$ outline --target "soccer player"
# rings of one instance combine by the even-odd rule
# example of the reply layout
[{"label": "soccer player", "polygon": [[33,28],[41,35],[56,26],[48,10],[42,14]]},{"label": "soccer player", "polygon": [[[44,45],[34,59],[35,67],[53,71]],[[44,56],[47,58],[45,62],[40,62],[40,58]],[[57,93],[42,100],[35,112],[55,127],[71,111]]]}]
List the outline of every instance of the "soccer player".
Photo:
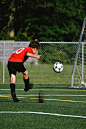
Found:
[{"label": "soccer player", "polygon": [[24,67],[24,63],[28,58],[29,57],[33,57],[39,59],[41,55],[35,55],[35,54],[38,50],[39,48],[40,50],[40,45],[38,41],[31,41],[28,47],[22,47],[15,51],[11,56],[8,61],[8,64],[7,65],[10,76],[10,84],[11,94],[14,102],[19,102],[18,98],[16,97],[15,88],[16,74],[17,72],[21,72],[23,73],[25,86],[24,91],[26,91],[27,93],[28,90],[33,88],[33,83],[30,84],[29,81],[28,71],[27,70],[25,66]]}]

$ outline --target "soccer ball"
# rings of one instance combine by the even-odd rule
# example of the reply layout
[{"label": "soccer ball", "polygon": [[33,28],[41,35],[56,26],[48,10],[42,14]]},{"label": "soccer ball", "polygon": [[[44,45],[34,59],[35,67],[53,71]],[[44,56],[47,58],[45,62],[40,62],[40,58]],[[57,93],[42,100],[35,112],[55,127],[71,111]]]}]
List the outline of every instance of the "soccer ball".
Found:
[{"label": "soccer ball", "polygon": [[53,70],[58,73],[62,72],[63,70],[63,64],[60,62],[56,62],[53,66]]}]

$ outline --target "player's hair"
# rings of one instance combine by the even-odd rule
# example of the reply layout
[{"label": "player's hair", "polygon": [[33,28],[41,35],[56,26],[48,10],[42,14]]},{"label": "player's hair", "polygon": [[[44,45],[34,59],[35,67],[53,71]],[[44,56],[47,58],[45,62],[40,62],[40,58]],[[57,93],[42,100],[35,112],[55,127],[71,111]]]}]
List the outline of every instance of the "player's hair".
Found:
[{"label": "player's hair", "polygon": [[38,41],[31,41],[29,45],[29,47],[34,48],[40,49],[41,46],[40,45]]}]

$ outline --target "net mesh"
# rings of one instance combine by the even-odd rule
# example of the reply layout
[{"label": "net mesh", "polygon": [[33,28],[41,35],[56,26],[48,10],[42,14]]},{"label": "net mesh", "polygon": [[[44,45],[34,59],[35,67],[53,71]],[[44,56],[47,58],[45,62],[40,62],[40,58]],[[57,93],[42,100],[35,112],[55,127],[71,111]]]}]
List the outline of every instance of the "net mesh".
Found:
[{"label": "net mesh", "polygon": [[78,47],[79,51],[78,52],[78,56],[75,58],[77,59],[74,72],[73,79],[73,86],[74,88],[78,88],[79,87],[80,88],[85,87],[86,89],[86,19],[84,19],[84,20],[81,33],[80,38],[81,38],[80,45]]},{"label": "net mesh", "polygon": [[[50,43],[44,42],[41,43],[40,41],[41,47],[41,48],[38,52],[41,56],[42,57],[38,60],[37,60],[34,58],[28,58],[28,59],[25,63],[26,68],[27,68],[30,79],[30,82],[36,84],[71,84],[71,74],[75,57],[76,51],[77,51],[78,43],[70,43],[61,42],[53,43],[55,42]],[[23,42],[6,42],[5,45],[5,77],[5,81],[4,83],[7,83],[7,85],[10,81],[10,79],[7,67],[7,62],[12,53],[16,50],[21,47],[25,47],[28,46],[29,42],[21,43]],[[63,71],[61,73],[57,73],[53,71],[53,63],[60,61],[61,61],[63,65]],[[3,83],[3,48],[3,43],[0,43],[0,47],[2,54],[0,56],[0,65],[1,63],[0,72],[1,79],[0,83]],[[23,74],[21,73],[17,73],[16,78],[16,83],[23,84]]]}]

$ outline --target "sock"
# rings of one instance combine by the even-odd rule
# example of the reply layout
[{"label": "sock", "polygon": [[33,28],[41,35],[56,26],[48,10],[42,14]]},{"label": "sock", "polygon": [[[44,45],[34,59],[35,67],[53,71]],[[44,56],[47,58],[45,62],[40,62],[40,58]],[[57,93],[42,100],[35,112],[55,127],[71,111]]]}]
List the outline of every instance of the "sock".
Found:
[{"label": "sock", "polygon": [[28,87],[29,85],[29,77],[28,79],[24,79],[25,87]]},{"label": "sock", "polygon": [[15,94],[15,85],[16,84],[12,83],[10,85],[11,92],[11,96],[14,92]]}]

